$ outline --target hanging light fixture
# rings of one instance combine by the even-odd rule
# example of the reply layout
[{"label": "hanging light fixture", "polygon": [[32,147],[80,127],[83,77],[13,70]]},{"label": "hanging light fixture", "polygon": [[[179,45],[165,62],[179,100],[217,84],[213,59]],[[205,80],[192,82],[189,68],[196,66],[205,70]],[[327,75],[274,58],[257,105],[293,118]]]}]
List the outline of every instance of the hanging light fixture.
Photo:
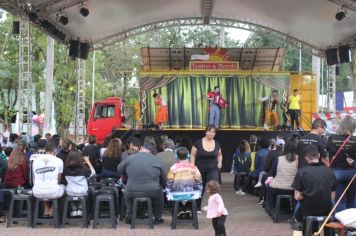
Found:
[{"label": "hanging light fixture", "polygon": [[338,10],[335,16],[335,19],[339,21],[343,20],[346,16],[346,9],[345,5],[342,5],[341,9],[338,9]]}]

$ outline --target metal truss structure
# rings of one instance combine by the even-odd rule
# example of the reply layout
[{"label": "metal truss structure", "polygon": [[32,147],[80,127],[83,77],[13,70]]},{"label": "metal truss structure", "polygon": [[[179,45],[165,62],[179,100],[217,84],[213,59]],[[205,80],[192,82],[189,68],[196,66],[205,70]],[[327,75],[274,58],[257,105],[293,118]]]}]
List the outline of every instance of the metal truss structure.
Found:
[{"label": "metal truss structure", "polygon": [[[320,57],[324,57],[324,50],[321,49],[297,39],[285,33],[269,28],[255,24],[234,20],[222,18],[211,18],[209,24],[211,26],[220,26],[228,28],[234,28],[241,29],[257,33],[263,35],[270,36],[282,41],[285,41],[298,47],[302,49],[303,51],[311,53],[316,56]],[[190,18],[186,18],[166,20],[143,25],[139,27],[133,28],[129,30],[118,33],[120,34],[113,35],[99,42],[96,42],[94,45],[95,50],[100,49],[117,42],[148,32],[170,27],[187,26],[201,26],[205,25],[204,18],[198,17],[192,17]]]},{"label": "metal truss structure", "polygon": [[86,60],[83,60],[78,58],[76,62],[77,64],[76,72],[77,78],[77,92],[76,97],[75,130],[75,138],[77,143],[84,142],[84,138],[86,129],[85,124],[85,99],[86,77]]},{"label": "metal truss structure", "polygon": [[[21,19],[20,22],[19,48],[19,86],[18,91],[19,113],[19,126],[18,133],[25,132],[30,135],[32,135],[32,72],[32,29],[31,24],[27,21]],[[25,127],[25,122],[27,124]]]},{"label": "metal truss structure", "polygon": [[214,1],[214,0],[201,0],[201,5],[202,7],[201,12],[202,10],[203,20],[204,24],[209,24],[210,22],[211,17],[213,9]]},{"label": "metal truss structure", "polygon": [[345,8],[349,9],[356,12],[356,1],[354,0],[327,0],[334,3],[340,6],[340,7],[345,6]]},{"label": "metal truss structure", "polygon": [[333,66],[329,66],[327,67],[328,69],[327,88],[327,98],[328,112],[335,112],[336,108],[336,67],[334,64]]}]

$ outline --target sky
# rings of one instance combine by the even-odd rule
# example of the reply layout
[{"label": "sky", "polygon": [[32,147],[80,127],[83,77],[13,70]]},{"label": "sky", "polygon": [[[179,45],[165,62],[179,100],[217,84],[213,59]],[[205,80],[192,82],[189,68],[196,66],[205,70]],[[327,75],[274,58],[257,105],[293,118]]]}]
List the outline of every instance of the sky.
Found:
[{"label": "sky", "polygon": [[249,36],[251,32],[250,31],[234,28],[226,28],[225,31],[228,32],[228,36],[232,38],[232,39],[239,40],[240,43],[242,44],[246,41]]}]

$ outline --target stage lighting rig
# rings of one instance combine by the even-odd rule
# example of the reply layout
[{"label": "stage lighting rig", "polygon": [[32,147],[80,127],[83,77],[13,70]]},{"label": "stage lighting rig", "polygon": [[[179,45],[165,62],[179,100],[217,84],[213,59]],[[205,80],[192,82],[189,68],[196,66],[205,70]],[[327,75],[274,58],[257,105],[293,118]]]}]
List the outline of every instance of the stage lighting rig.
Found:
[{"label": "stage lighting rig", "polygon": [[61,12],[59,12],[58,14],[57,12],[56,20],[63,25],[67,25],[69,21],[68,17],[66,16]]},{"label": "stage lighting rig", "polygon": [[340,21],[344,19],[346,16],[346,8],[344,4],[341,8],[340,10],[339,8],[335,16],[336,20]]}]

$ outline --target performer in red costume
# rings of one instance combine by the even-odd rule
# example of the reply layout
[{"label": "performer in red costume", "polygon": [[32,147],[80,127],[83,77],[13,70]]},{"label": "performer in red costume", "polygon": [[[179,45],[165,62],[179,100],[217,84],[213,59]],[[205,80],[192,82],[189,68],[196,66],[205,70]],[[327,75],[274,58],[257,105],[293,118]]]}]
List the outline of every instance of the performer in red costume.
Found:
[{"label": "performer in red costume", "polygon": [[157,110],[155,120],[155,124],[159,125],[160,130],[161,129],[163,125],[167,123],[168,121],[168,108],[166,100],[162,97],[163,96],[157,93],[156,93],[152,96],[154,97],[154,101],[157,107]]},{"label": "performer in red costume", "polygon": [[213,92],[209,92],[207,98],[207,99],[211,101],[210,104],[209,123],[209,125],[213,125],[217,128],[219,128],[220,114],[220,109],[222,108],[226,108],[227,106],[227,104],[225,100],[221,97],[219,86],[215,86]]}]

